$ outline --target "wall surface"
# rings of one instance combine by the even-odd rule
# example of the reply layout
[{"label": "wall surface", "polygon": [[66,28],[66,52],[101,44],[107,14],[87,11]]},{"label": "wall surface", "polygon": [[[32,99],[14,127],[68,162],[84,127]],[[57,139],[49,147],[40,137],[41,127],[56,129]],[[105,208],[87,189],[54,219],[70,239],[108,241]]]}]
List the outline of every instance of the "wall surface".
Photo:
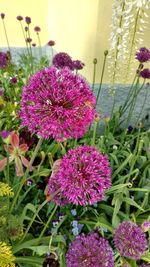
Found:
[{"label": "wall surface", "polygon": [[[29,16],[32,18],[32,23],[31,27],[40,26],[42,30],[40,34],[42,45],[46,44],[48,40],[53,39],[56,43],[55,49],[58,53],[62,51],[69,53],[73,59],[81,59],[86,65],[82,73],[90,82],[92,81],[93,71],[93,58],[97,58],[98,60],[96,82],[100,82],[100,75],[102,67],[103,58],[103,54],[106,49],[109,49],[109,37],[111,29],[110,29],[112,10],[112,6],[113,0],[38,0],[0,0],[0,12],[6,13],[6,18],[5,20],[8,32],[9,40],[11,46],[24,46],[24,40],[19,23],[16,19],[16,15]],[[143,45],[150,48],[150,16],[149,18],[149,24],[145,32]],[[5,38],[2,26],[0,24],[0,35],[1,37],[0,46],[6,46]],[[31,36],[37,44],[37,35],[32,31]],[[107,73],[104,78],[104,83],[108,82]]]}]

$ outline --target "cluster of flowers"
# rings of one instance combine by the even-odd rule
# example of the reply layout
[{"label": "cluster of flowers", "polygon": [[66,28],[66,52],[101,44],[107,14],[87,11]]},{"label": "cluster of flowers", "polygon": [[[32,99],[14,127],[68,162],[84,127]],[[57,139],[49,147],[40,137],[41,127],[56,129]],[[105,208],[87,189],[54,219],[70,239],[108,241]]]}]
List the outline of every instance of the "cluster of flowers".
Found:
[{"label": "cluster of flowers", "polygon": [[59,52],[61,53],[58,53],[54,56],[53,61],[53,65],[58,68],[68,67],[71,70],[79,70],[83,69],[83,68],[85,64],[79,60],[72,60],[72,59],[68,54],[64,52]]},{"label": "cluster of flowers", "polygon": [[[75,239],[70,245],[66,256],[67,262],[67,267],[87,267],[91,266],[98,267],[114,267],[114,262],[113,251],[107,240],[103,238],[96,232],[92,232],[86,235],[84,234],[79,235]],[[136,260],[139,260],[146,251],[147,247],[147,241],[146,236],[144,232],[141,227],[130,221],[124,221],[120,223],[114,234],[114,243],[116,248],[122,257],[125,257]],[[148,267],[149,264],[144,263],[138,266],[144,266]]]},{"label": "cluster of flowers", "polygon": [[135,57],[140,63],[139,69],[140,69],[139,73],[140,77],[144,78],[145,79],[150,79],[150,69],[146,68],[144,68],[144,64],[142,64],[150,61],[150,50],[144,47],[141,47],[138,52],[137,52]]},{"label": "cluster of flowers", "polygon": [[0,55],[0,69],[6,69],[8,66],[10,62],[10,56],[9,51],[5,52],[2,52],[1,50]]}]

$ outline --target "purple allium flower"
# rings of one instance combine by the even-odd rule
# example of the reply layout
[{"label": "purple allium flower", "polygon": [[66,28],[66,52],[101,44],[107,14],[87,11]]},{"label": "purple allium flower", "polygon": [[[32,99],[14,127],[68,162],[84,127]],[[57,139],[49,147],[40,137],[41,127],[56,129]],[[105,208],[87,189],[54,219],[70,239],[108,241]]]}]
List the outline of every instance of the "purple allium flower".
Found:
[{"label": "purple allium flower", "polygon": [[9,62],[8,54],[5,52],[0,52],[0,69],[4,69],[8,66]]},{"label": "purple allium flower", "polygon": [[22,21],[23,19],[23,17],[19,15],[20,16],[18,16],[15,18],[19,21]]},{"label": "purple allium flower", "polygon": [[25,18],[26,23],[29,24],[31,23],[31,18],[27,16]]},{"label": "purple allium flower", "polygon": [[23,91],[21,105],[21,113],[22,125],[29,127],[30,132],[36,133],[42,137],[48,139],[51,135],[58,141],[71,138],[77,138],[82,137],[85,133],[88,127],[94,118],[95,110],[95,104],[96,102],[94,94],[92,92],[90,87],[84,78],[78,75],[74,74],[67,68],[60,70],[52,66],[53,67],[46,68],[39,71],[30,77],[29,84],[23,88]]},{"label": "purple allium flower", "polygon": [[37,33],[41,31],[41,28],[39,26],[35,26],[34,29],[35,33],[36,31]]},{"label": "purple allium flower", "polygon": [[82,68],[86,65],[84,63],[79,60],[74,60],[73,63],[73,68],[77,70],[79,70],[84,69]]},{"label": "purple allium flower", "polygon": [[5,14],[3,13],[0,14],[0,15],[3,20],[5,18]]},{"label": "purple allium flower", "polygon": [[46,44],[49,46],[54,46],[55,45],[55,41],[51,40]]},{"label": "purple allium flower", "polygon": [[12,84],[16,84],[17,82],[17,78],[15,76],[11,78],[10,81]]},{"label": "purple allium flower", "polygon": [[142,47],[142,49],[141,47],[137,53],[136,52],[136,57],[135,57],[138,61],[142,63],[145,62],[149,61],[150,59],[150,50],[144,47]]},{"label": "purple allium flower", "polygon": [[113,251],[108,242],[108,241],[98,235],[98,233],[91,233],[87,235],[82,234],[82,235],[76,237],[74,241],[70,244],[66,257],[66,259],[67,267],[114,267]]},{"label": "purple allium flower", "polygon": [[140,76],[145,79],[150,79],[150,70],[147,68],[146,68],[141,71],[140,72]]},{"label": "purple allium flower", "polygon": [[[103,199],[105,190],[111,186],[111,171],[108,160],[107,156],[102,154],[98,151],[96,147],[91,147],[87,145],[83,145],[85,146],[80,146],[74,149],[70,149],[63,157],[58,167],[57,172],[53,175],[53,179],[49,178],[48,190],[50,195],[54,193],[53,188],[53,183],[57,184],[57,189],[60,188],[61,195],[70,203],[83,205],[92,204]],[[54,196],[54,203],[61,204],[58,200]]]},{"label": "purple allium flower", "polygon": [[6,130],[4,130],[0,132],[1,137],[4,139],[6,139],[10,134],[10,132]]},{"label": "purple allium flower", "polygon": [[52,62],[54,66],[61,69],[61,68],[66,67],[67,67],[72,70],[74,69],[73,62],[71,58],[68,54],[64,52],[59,52],[61,53],[57,53],[53,58],[53,61]]},{"label": "purple allium flower", "polygon": [[121,222],[115,232],[114,237],[114,241],[115,245],[121,256],[122,256],[137,260],[141,258],[141,257],[145,252],[147,248],[147,242],[145,233],[143,232],[141,228],[134,223],[130,221],[123,221],[122,224]]},{"label": "purple allium flower", "polygon": [[33,42],[32,41],[32,38],[28,37],[27,39],[26,37],[26,42],[29,43]]}]

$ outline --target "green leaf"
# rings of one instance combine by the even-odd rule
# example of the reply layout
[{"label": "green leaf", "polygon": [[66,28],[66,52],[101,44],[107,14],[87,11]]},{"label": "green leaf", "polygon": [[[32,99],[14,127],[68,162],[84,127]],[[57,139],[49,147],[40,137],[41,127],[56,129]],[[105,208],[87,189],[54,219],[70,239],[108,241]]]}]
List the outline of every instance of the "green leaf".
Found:
[{"label": "green leaf", "polygon": [[149,263],[150,263],[150,252],[148,252],[144,254],[141,258],[143,260]]},{"label": "green leaf", "polygon": [[133,199],[127,197],[123,197],[123,201],[124,201],[131,206],[133,206],[141,210],[141,211],[145,211],[144,210],[142,207],[141,209],[141,205],[140,207]]},{"label": "green leaf", "polygon": [[32,250],[37,254],[40,256],[41,256],[47,253],[48,251],[49,253],[49,246],[39,245],[41,246],[32,246],[28,247],[28,249]]},{"label": "green leaf", "polygon": [[126,158],[125,162],[124,160],[123,162],[117,169],[113,174],[112,177],[113,178],[122,170],[124,169],[126,165],[130,162],[133,156],[133,154],[128,154],[130,155]]},{"label": "green leaf", "polygon": [[32,256],[34,257],[26,256],[27,257],[22,256],[20,257],[16,257],[16,263],[20,264],[18,263],[23,263],[31,265],[31,267],[35,266],[36,263],[36,267],[41,267],[43,263],[44,259],[39,257],[36,257]]}]

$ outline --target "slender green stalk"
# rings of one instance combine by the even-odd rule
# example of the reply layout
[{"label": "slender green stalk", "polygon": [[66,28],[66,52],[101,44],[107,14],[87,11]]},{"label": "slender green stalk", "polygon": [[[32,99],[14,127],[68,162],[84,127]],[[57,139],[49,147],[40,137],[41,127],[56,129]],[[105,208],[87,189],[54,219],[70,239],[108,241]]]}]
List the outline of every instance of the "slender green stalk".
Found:
[{"label": "slender green stalk", "polygon": [[[47,199],[40,205],[39,206],[36,212],[35,214],[34,212],[34,215],[29,224],[28,227],[27,227],[22,239],[19,241],[22,242],[24,240],[30,229],[36,217],[41,209],[49,202],[49,198]],[[60,191],[60,189],[59,189],[53,193],[50,197],[51,201],[53,199],[55,195],[57,195]],[[55,209],[53,211],[58,208],[56,207],[58,206],[55,206]],[[53,216],[54,214],[52,211]]]},{"label": "slender green stalk", "polygon": [[101,91],[103,79],[105,69],[106,61],[108,53],[107,49],[104,53],[104,58],[102,70],[100,82],[98,92],[96,99],[96,103],[98,103],[99,97]]},{"label": "slender green stalk", "polygon": [[29,224],[28,227],[27,227],[25,232],[21,240],[20,239],[20,243],[24,240],[30,229],[36,217],[41,209],[47,204],[49,200],[47,199],[40,205],[39,206],[37,210],[35,214],[34,212],[34,215]]},{"label": "slender green stalk", "polygon": [[128,65],[126,74],[125,79],[125,83],[126,83],[128,76],[129,71],[130,69],[131,61],[133,53],[133,49],[135,45],[135,38],[136,36],[138,23],[139,15],[140,7],[137,12],[134,26],[134,30],[131,44],[131,48],[129,49],[130,53],[128,61]]},{"label": "slender green stalk", "polygon": [[38,239],[38,243],[40,241],[44,234],[46,230],[47,229],[50,222],[56,211],[58,206],[56,205],[48,219],[43,229],[40,234],[39,238]]},{"label": "slender green stalk", "polygon": [[6,40],[9,52],[11,53],[9,42],[7,33],[5,23],[3,18],[2,21],[4,29]]},{"label": "slender green stalk", "polygon": [[44,139],[40,138],[34,151],[31,159],[24,175],[21,181],[20,182],[19,187],[16,193],[14,198],[10,209],[10,213],[11,213],[16,204],[18,198],[21,190],[28,176],[28,174],[32,165],[37,154],[42,144],[43,140]]},{"label": "slender green stalk", "polygon": [[[33,58],[32,51],[31,42],[29,42],[29,46],[30,56],[31,70],[31,74],[33,74]],[[30,35],[30,29],[28,24],[28,38],[30,39],[31,38]]]},{"label": "slender green stalk", "polygon": [[125,107],[126,109],[127,104],[131,97],[133,93],[132,90],[134,86],[135,80],[136,82],[137,75],[138,74],[136,74],[133,81],[128,93],[127,97],[123,105],[120,110],[120,116],[122,116],[124,112]]},{"label": "slender green stalk", "polygon": [[91,141],[91,145],[94,146],[95,144],[96,134],[97,126],[98,122],[96,121],[95,120],[94,125],[93,136]]},{"label": "slender green stalk", "polygon": [[148,94],[149,91],[147,89],[149,88],[146,88],[146,91],[144,99],[143,104],[140,111],[137,119],[135,124],[136,126],[140,118],[140,116],[143,112],[147,98]]},{"label": "slender green stalk", "polygon": [[29,56],[29,50],[28,45],[26,39],[25,33],[23,27],[21,20],[20,23],[23,35],[26,45],[27,49],[27,53]]},{"label": "slender green stalk", "polygon": [[[127,119],[125,128],[127,128],[133,113],[135,106],[137,98],[137,97],[139,93],[143,87],[145,83],[145,79],[141,87],[140,86],[139,90],[137,85],[136,87],[135,90],[131,104]],[[138,86],[139,81],[139,78],[137,81],[137,84]]]},{"label": "slender green stalk", "polygon": [[42,50],[41,43],[38,31],[37,33],[38,41],[40,49],[40,55],[42,58]]},{"label": "slender green stalk", "polygon": [[[120,43],[120,36],[118,36],[116,47],[116,51],[114,63],[113,73],[112,82],[112,86],[114,90],[115,79],[116,77],[117,66],[117,62],[119,50],[118,47]],[[120,18],[119,27],[117,28],[121,28],[122,27],[123,17],[123,12],[125,8],[125,0],[122,5],[122,14]],[[115,107],[116,99],[116,93],[115,91],[113,102],[111,113],[111,119],[113,116],[113,112]]]},{"label": "slender green stalk", "polygon": [[93,73],[93,78],[92,87],[92,91],[94,91],[95,83],[96,72],[97,60],[95,57],[93,61],[94,66]]}]

